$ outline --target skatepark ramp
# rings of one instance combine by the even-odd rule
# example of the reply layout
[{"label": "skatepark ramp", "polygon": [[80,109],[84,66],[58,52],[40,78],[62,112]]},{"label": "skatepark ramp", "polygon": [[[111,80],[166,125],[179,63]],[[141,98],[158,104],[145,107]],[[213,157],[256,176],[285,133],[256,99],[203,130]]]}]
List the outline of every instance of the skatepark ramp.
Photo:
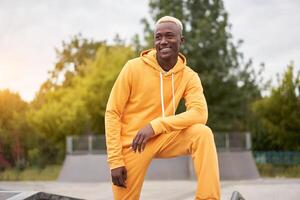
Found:
[{"label": "skatepark ramp", "polygon": [[85,155],[67,155],[66,157],[62,168],[58,179],[59,181],[70,182],[76,181],[81,182],[92,182],[109,181],[110,179],[110,173],[106,160],[106,155],[104,154],[89,154]]},{"label": "skatepark ramp", "polygon": [[[58,179],[58,181],[69,182],[93,182],[110,181],[110,173],[108,165],[106,161],[106,154],[94,154],[92,155],[67,155]],[[187,179],[191,176],[189,168],[189,157],[177,157],[179,158],[165,159],[154,159],[149,167],[146,179],[151,180],[158,180],[162,179],[167,180],[183,180]]]},{"label": "skatepark ramp", "polygon": [[0,191],[0,199],[3,200],[25,200],[23,199],[30,200],[83,200],[81,199],[70,197],[53,194],[43,192],[31,191]]},{"label": "skatepark ramp", "polygon": [[218,153],[220,176],[221,180],[237,180],[256,179],[260,177],[252,154],[251,147],[252,146],[251,139],[251,133],[220,133],[215,135],[215,142],[217,147]]},{"label": "skatepark ramp", "polygon": [[[67,137],[67,154],[58,180],[67,182],[72,181],[87,182],[110,181],[110,171],[106,161],[105,146],[105,141],[104,137],[89,136],[84,138],[76,137]],[[220,136],[217,135],[215,139],[218,151],[218,156],[221,180],[232,180],[255,179],[260,177],[256,167],[250,148],[251,148],[250,135],[248,134],[224,134]],[[167,159],[154,159],[151,163],[147,172],[146,180],[178,180],[195,179],[194,168],[191,158],[187,156]]]},{"label": "skatepark ramp", "polygon": [[252,151],[228,151],[220,152],[219,150],[218,155],[219,162],[220,176],[221,180],[239,180],[256,179],[260,177],[252,155]]}]

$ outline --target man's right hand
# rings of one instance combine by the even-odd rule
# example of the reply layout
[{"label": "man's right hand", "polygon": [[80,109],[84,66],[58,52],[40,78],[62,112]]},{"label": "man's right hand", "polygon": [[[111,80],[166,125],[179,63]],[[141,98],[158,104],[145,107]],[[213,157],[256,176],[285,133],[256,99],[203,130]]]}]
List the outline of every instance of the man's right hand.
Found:
[{"label": "man's right hand", "polygon": [[111,172],[112,180],[113,184],[117,186],[126,188],[126,183],[125,183],[127,179],[127,171],[125,167],[126,166],[121,166],[123,167],[119,167],[111,170]]}]

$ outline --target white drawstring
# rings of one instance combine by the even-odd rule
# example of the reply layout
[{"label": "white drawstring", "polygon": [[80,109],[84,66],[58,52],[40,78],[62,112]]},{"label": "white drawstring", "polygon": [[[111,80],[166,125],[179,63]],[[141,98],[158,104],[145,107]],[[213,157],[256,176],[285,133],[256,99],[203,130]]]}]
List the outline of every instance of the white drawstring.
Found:
[{"label": "white drawstring", "polygon": [[175,114],[175,108],[174,95],[174,73],[172,73],[172,98],[173,112],[174,116]]},{"label": "white drawstring", "polygon": [[[164,102],[164,98],[163,94],[164,96],[163,87],[163,79],[162,72],[160,72],[160,93],[161,99],[162,113],[162,117],[165,118],[165,113]],[[173,113],[175,116],[175,102],[174,97],[175,99],[174,95],[175,97],[174,92],[174,73],[172,73],[172,101]]]},{"label": "white drawstring", "polygon": [[160,72],[160,92],[161,100],[162,112],[162,116],[164,119],[165,115],[164,104],[163,89],[163,83],[162,72]]}]

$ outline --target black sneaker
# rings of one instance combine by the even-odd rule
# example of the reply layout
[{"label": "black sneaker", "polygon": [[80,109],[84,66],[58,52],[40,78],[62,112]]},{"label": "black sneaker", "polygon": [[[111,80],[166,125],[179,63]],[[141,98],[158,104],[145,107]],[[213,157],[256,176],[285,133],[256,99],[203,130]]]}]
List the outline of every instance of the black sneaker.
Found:
[{"label": "black sneaker", "polygon": [[232,193],[231,199],[229,200],[245,200],[245,199],[239,192],[235,191]]}]

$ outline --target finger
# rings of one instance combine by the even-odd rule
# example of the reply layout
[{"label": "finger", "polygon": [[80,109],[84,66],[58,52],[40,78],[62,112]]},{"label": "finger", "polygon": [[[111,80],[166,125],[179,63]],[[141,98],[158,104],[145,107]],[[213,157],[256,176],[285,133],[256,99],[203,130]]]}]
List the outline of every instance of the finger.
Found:
[{"label": "finger", "polygon": [[121,177],[120,176],[117,178],[118,186],[120,186],[121,188],[122,184]]},{"label": "finger", "polygon": [[138,137],[138,133],[133,139],[132,141],[131,148],[132,150],[134,146],[134,140],[135,142],[137,135]]},{"label": "finger", "polygon": [[132,143],[132,147],[134,151],[135,152],[136,152],[138,143],[140,136],[140,134],[137,134]]},{"label": "finger", "polygon": [[141,142],[143,139],[143,135],[141,134],[137,134],[139,135],[136,140],[135,142],[136,144],[136,150],[140,151],[140,148]]},{"label": "finger", "polygon": [[138,133],[134,138],[131,145],[132,150],[135,151],[135,142],[138,136]]},{"label": "finger", "polygon": [[142,151],[144,151],[147,141],[147,139],[144,139],[142,143],[141,150]]},{"label": "finger", "polygon": [[123,176],[120,176],[118,180],[119,180],[118,183],[119,181],[119,186],[125,188],[126,188],[125,182],[123,178]]},{"label": "finger", "polygon": [[138,144],[138,151],[141,152],[142,150],[143,141],[145,140],[144,136],[141,136],[139,141]]},{"label": "finger", "polygon": [[119,186],[118,179],[116,177],[112,177],[112,181],[114,185]]},{"label": "finger", "polygon": [[120,180],[120,176],[118,176],[118,178],[117,176],[115,180],[116,182],[116,186],[121,187],[122,187],[122,181]]},{"label": "finger", "polygon": [[123,178],[126,182],[127,178],[127,170],[125,168],[123,171]]}]

